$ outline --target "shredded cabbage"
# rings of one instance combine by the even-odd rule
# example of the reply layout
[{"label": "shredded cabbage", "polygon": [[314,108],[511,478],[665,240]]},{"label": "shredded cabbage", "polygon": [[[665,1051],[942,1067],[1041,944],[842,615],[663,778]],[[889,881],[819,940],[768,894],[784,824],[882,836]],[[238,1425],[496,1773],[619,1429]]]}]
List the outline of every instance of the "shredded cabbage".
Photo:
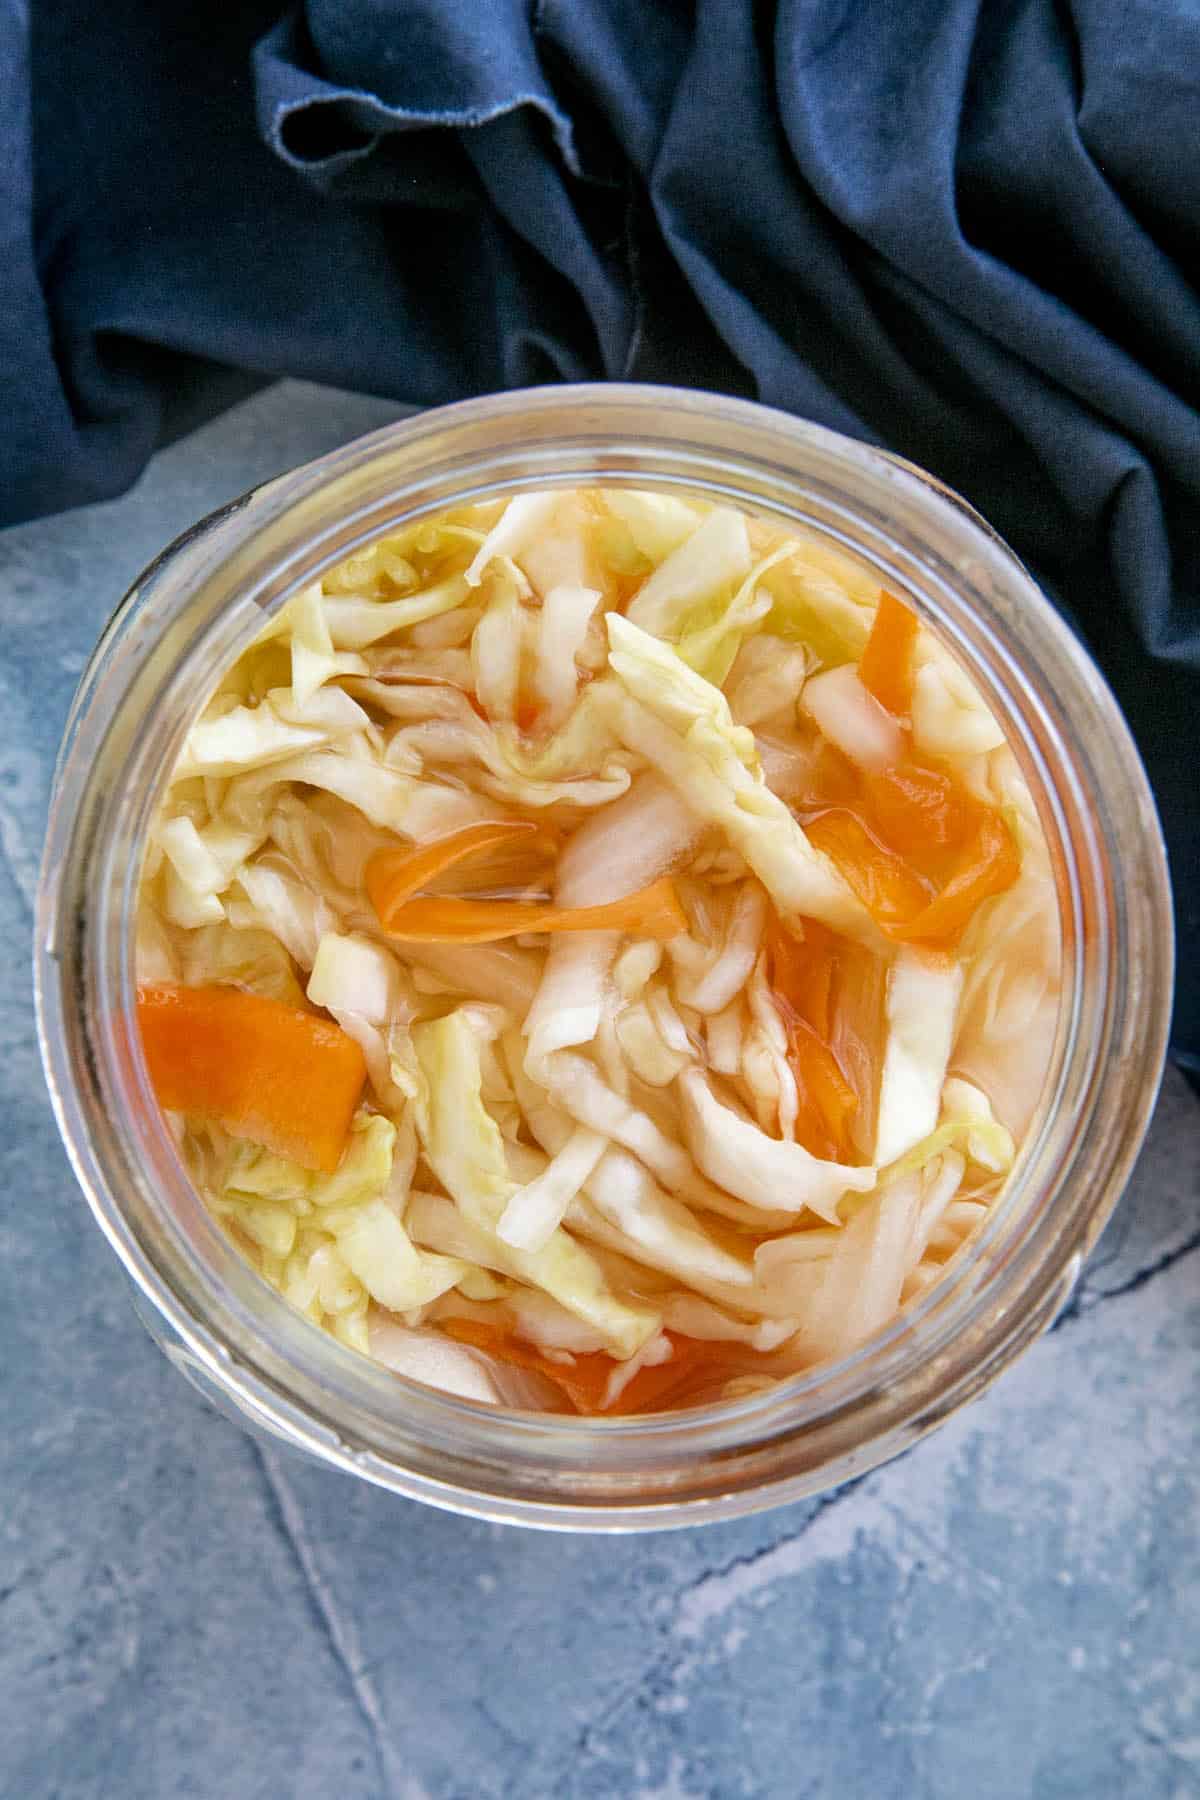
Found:
[{"label": "shredded cabbage", "polygon": [[750,569],[751,553],[745,517],[728,509],[717,509],[661,562],[627,609],[627,617],[637,627],[660,636],[676,636],[688,613],[744,578]]},{"label": "shredded cabbage", "polygon": [[338,1171],[330,1177],[316,1176],[283,1159],[244,1145],[230,1147],[215,1206],[220,1216],[260,1250],[259,1270],[290,1300],[321,1324],[338,1323],[338,1335],[365,1349],[366,1315],[370,1299],[400,1314],[420,1308],[453,1286],[466,1271],[463,1262],[416,1249],[405,1232],[400,1209],[406,1196],[395,1191],[393,1161],[398,1128],[383,1117],[363,1115],[356,1121]]},{"label": "shredded cabbage", "polygon": [[941,956],[905,949],[898,954],[889,975],[886,996],[886,1041],[883,1059],[874,1160],[880,1168],[890,1164],[932,1132],[937,1123],[963,980],[961,966]]},{"label": "shredded cabbage", "polygon": [[541,1172],[512,1195],[497,1227],[498,1236],[505,1242],[519,1249],[536,1250],[544,1247],[564,1218],[570,1203],[584,1186],[607,1146],[607,1141],[603,1136],[580,1126]]},{"label": "shredded cabbage", "polygon": [[679,860],[699,835],[700,827],[692,813],[662,781],[648,773],[639,775],[626,793],[582,824],[561,856],[555,895],[559,904],[570,906],[603,904],[639,890]]},{"label": "shredded cabbage", "polygon": [[602,596],[598,590],[576,585],[556,585],[546,594],[540,615],[534,688],[543,706],[542,727],[560,725],[575,702],[578,686],[578,669],[576,659],[583,647],[590,622]]},{"label": "shredded cabbage", "polygon": [[753,1024],[744,1048],[743,1072],[760,1106],[760,1126],[775,1116],[781,1139],[792,1142],[798,1109],[798,1091],[788,1054],[788,1040],[782,1017],[767,983],[765,958],[760,956],[756,961],[746,992]]},{"label": "shredded cabbage", "polygon": [[[423,1080],[416,1103],[417,1126],[428,1162],[469,1223],[493,1236],[517,1187],[509,1175],[500,1133],[481,1100],[479,1041],[460,1011],[441,1019],[421,1024],[413,1032],[414,1047]],[[512,1252],[522,1275],[602,1331],[616,1354],[629,1357],[657,1327],[656,1317],[609,1294],[596,1263],[563,1230],[556,1230],[538,1251]]]},{"label": "shredded cabbage", "polygon": [[758,585],[763,574],[788,554],[785,547],[756,563],[727,605],[718,608],[715,617],[690,620],[678,640],[678,652],[682,660],[708,680],[719,685],[725,681],[745,639],[771,611],[772,597]]},{"label": "shredded cabbage", "polygon": [[843,1231],[831,1255],[821,1266],[821,1277],[805,1313],[800,1331],[806,1354],[815,1362],[847,1353],[883,1327],[896,1312],[907,1271],[922,1198],[920,1180],[909,1174],[885,1185],[868,1200]]},{"label": "shredded cabbage", "polygon": [[555,1051],[533,1073],[560,1107],[579,1123],[631,1151],[670,1188],[677,1190],[686,1186],[691,1172],[690,1161],[681,1146],[660,1129],[649,1113],[630,1103],[623,1095],[607,1083],[593,1062],[571,1050]]},{"label": "shredded cabbage", "polygon": [[396,1372],[429,1387],[484,1404],[541,1410],[553,1401],[554,1390],[549,1383],[535,1375],[500,1367],[491,1359],[433,1329],[408,1329],[383,1315],[370,1318],[368,1339],[370,1356]]},{"label": "shredded cabbage", "polygon": [[954,660],[931,639],[925,639],[924,658],[915,675],[912,721],[914,742],[923,752],[949,756],[967,756],[993,750],[1004,744],[1003,732],[980,698],[974,684]]},{"label": "shredded cabbage", "polygon": [[607,488],[602,493],[602,505],[626,526],[639,554],[651,564],[661,564],[683,543],[695,534],[703,516],[686,503],[669,494],[628,489]]},{"label": "shredded cabbage", "polygon": [[[578,829],[560,860],[554,897],[559,905],[577,907],[605,904],[643,888],[682,854],[697,834],[696,822],[670,791],[649,775],[641,775],[625,795],[602,809]],[[608,972],[620,946],[619,934],[599,932],[554,940],[547,952],[542,980],[528,1017],[529,1057],[537,1065],[552,1051],[590,1043],[599,1030]]]},{"label": "shredded cabbage", "polygon": [[731,1248],[727,1248],[701,1227],[687,1206],[661,1189],[640,1161],[623,1150],[609,1149],[586,1183],[586,1199],[591,1208],[574,1203],[570,1213],[572,1223],[580,1222],[590,1236],[595,1213],[612,1224],[651,1266],[661,1268],[704,1292],[722,1295],[752,1286],[752,1267]]},{"label": "shredded cabbage", "polygon": [[710,1341],[741,1342],[760,1352],[772,1352],[794,1334],[799,1321],[788,1319],[739,1319],[696,1294],[676,1293],[669,1296],[663,1305],[664,1325],[669,1329],[691,1338]]},{"label": "shredded cabbage", "polygon": [[369,729],[371,719],[349,695],[337,687],[317,690],[302,703],[289,689],[273,690],[256,706],[239,705],[216,716],[203,717],[190,731],[177,770],[177,777],[230,775],[280,762],[303,752]]},{"label": "shredded cabbage", "polygon": [[710,1015],[706,1022],[706,1037],[709,1067],[717,1074],[736,1075],[741,1065],[744,1022],[744,1010],[741,997],[737,996],[722,1011]]},{"label": "shredded cabbage", "polygon": [[[930,1157],[922,1168],[922,1197],[906,1256],[906,1278],[919,1266],[936,1241],[943,1251],[957,1247],[962,1221],[955,1222],[959,1230],[948,1219],[952,1201],[962,1182],[966,1165],[965,1158],[951,1149]],[[932,1166],[932,1179],[928,1174]]]},{"label": "shredded cabbage", "polygon": [[655,1088],[668,1086],[691,1060],[690,1046],[682,1049],[667,1040],[647,1002],[636,1002],[622,1008],[615,1020],[615,1031],[624,1059],[632,1073],[648,1085]]},{"label": "shredded cabbage", "polygon": [[306,995],[314,1006],[324,1007],[362,1049],[376,1099],[389,1113],[398,1110],[412,1086],[396,1063],[397,1039],[416,1012],[415,997],[395,958],[374,941],[360,936],[327,933],[319,940]]},{"label": "shredded cabbage", "polygon": [[524,611],[520,604],[518,586],[511,570],[502,566],[500,573],[492,578],[492,591],[471,639],[471,661],[474,691],[478,701],[491,720],[511,720],[516,714],[521,665],[526,635]]},{"label": "shredded cabbage", "polygon": [[639,998],[662,963],[663,946],[653,939],[634,939],[618,956],[612,968],[612,979],[615,990],[625,1001]]},{"label": "shredded cabbage", "polygon": [[821,665],[832,666],[849,661],[856,662],[867,640],[873,614],[878,601],[878,590],[849,559],[812,539],[796,538],[791,556],[767,574],[766,583],[776,602],[767,622],[771,633],[801,644]]},{"label": "shredded cabbage", "polygon": [[814,1158],[802,1145],[771,1137],[718,1100],[701,1072],[693,1069],[680,1078],[687,1143],[699,1167],[713,1181],[750,1204],[778,1211],[799,1212],[806,1209],[833,1223],[839,1223],[839,1203],[848,1192],[868,1192],[876,1183],[874,1168],[856,1168]]},{"label": "shredded cabbage", "polygon": [[733,718],[740,726],[755,727],[779,714],[788,715],[795,706],[811,666],[811,659],[803,645],[795,645],[766,631],[748,638],[742,645],[731,671],[726,690]]},{"label": "shredded cabbage", "polygon": [[296,702],[305,707],[321,686],[338,677],[365,675],[367,664],[344,645],[340,651],[335,648],[320,584],[314,584],[291,602],[285,612],[291,640],[291,686]]},{"label": "shredded cabbage", "polygon": [[[213,981],[237,986],[296,1007],[302,1005],[304,996],[291,958],[277,934],[261,929],[239,929],[224,923],[188,932],[180,944],[180,971],[187,986]],[[174,979],[177,971],[174,965],[164,973],[167,979]]]},{"label": "shredded cabbage", "polygon": [[757,962],[766,914],[765,895],[756,882],[742,884],[735,899],[724,940],[702,969],[681,975],[675,986],[681,1001],[703,1014],[721,1013],[744,988]]},{"label": "shredded cabbage", "polygon": [[[401,726],[389,739],[386,755],[389,764],[411,776],[429,765],[439,765],[458,780],[474,781],[481,791],[506,804],[538,809],[565,802],[584,807],[601,806],[620,797],[630,787],[630,759],[617,747],[598,743],[594,730],[574,738],[570,724],[545,752],[526,752],[506,718],[514,697],[493,669],[498,684],[485,690],[501,726],[494,728],[476,715],[463,695],[457,702],[458,716]],[[598,703],[585,697],[571,717],[588,710],[586,717],[594,721]],[[496,805],[475,808],[475,817],[495,816]],[[393,823],[418,835],[403,814]],[[583,757],[571,755],[573,749],[582,749]]]},{"label": "shredded cabbage", "polygon": [[412,597],[386,602],[348,597],[331,597],[324,600],[324,614],[332,643],[341,651],[361,651],[416,624],[442,616],[461,607],[467,594],[466,584],[461,576],[454,576]]},{"label": "shredded cabbage", "polygon": [[320,941],[307,988],[308,999],[316,1006],[361,1016],[373,1023],[382,1024],[391,1020],[399,1009],[401,995],[401,971],[395,958],[378,944],[366,938],[328,933]]},{"label": "shredded cabbage", "polygon": [[869,770],[878,771],[895,766],[902,760],[904,749],[903,735],[897,723],[862,684],[853,666],[843,665],[813,676],[805,683],[801,698],[801,706],[812,718],[825,738],[854,762]]},{"label": "shredded cabbage", "polygon": [[950,1149],[961,1150],[968,1160],[990,1175],[1005,1175],[1011,1169],[1015,1156],[1015,1145],[1011,1134],[997,1121],[987,1098],[980,1090],[964,1080],[952,1077],[944,1083],[941,1099],[941,1122],[935,1130],[895,1163],[896,1171],[923,1167],[930,1159]]},{"label": "shredded cabbage", "polygon": [[322,937],[336,929],[338,918],[327,901],[296,876],[283,858],[261,858],[242,867],[229,904],[228,917],[233,926],[264,929],[276,938],[303,969],[312,969]]},{"label": "shredded cabbage", "polygon": [[[316,1325],[405,1377],[487,1406],[609,1408],[726,1400],[856,1348],[955,1269],[1005,1186],[1043,1090],[1058,1015],[1062,948],[1054,873],[1035,799],[975,683],[923,625],[889,663],[875,574],[829,542],[674,493],[607,487],[525,493],[401,525],[289,599],[204,701],[148,838],[136,918],[139,982],[239,989],[297,1012],[302,1041],[359,1072],[334,1134],[345,1146],[333,1173],[315,1173],[262,1147],[252,1132],[302,1155],[324,1087],[273,1067],[235,1134],[206,1115],[171,1111],[167,1123],[200,1193],[255,1270]],[[1017,878],[962,916],[939,950],[896,946],[890,889],[942,894],[988,812],[1003,819],[1020,856]],[[855,817],[864,847],[853,885],[805,833],[833,808]],[[419,874],[403,939],[370,871],[380,853]],[[552,900],[526,930],[491,944],[463,942],[487,911]],[[571,910],[620,904],[620,929],[572,931]],[[203,1022],[207,1000],[189,992],[190,1019]],[[912,783],[872,779],[916,765]],[[445,851],[436,841],[484,825]]]},{"label": "shredded cabbage", "polygon": [[668,647],[615,615],[610,615],[611,665],[628,691],[625,699],[614,706],[613,727],[628,745],[642,749],[700,819],[725,831],[785,915],[803,914],[874,943],[879,935],[869,915],[827,858],[811,845],[787,807],[763,783],[752,733],[734,724],[722,692],[693,674]]},{"label": "shredded cabbage", "polygon": [[484,539],[465,572],[465,582],[474,588],[480,584],[490,563],[499,558],[518,559],[522,549],[548,520],[559,500],[559,496],[552,492],[523,494],[509,501],[500,518]]}]

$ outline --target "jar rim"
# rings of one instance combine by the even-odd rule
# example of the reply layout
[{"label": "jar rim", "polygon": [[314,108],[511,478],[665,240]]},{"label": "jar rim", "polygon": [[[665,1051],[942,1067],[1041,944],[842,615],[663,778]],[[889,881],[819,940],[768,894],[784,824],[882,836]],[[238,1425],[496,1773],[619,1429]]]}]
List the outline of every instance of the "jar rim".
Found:
[{"label": "jar rim", "polygon": [[[538,1524],[623,1529],[731,1516],[846,1478],[910,1442],[983,1385],[1053,1316],[1115,1201],[1146,1129],[1165,1056],[1173,956],[1165,851],[1146,777],[1119,710],[1093,664],[1006,545],[958,497],[891,454],[749,402],[672,388],[585,384],[505,393],[410,417],[290,472],[204,519],[160,555],[123,601],[84,676],[63,741],[38,896],[35,980],[42,1054],[61,1132],[94,1214],[134,1280],[215,1381],[284,1437],[371,1480],[455,1509]],[[1060,1021],[1055,1106],[1045,1105],[1000,1204],[957,1271],[846,1360],[783,1380],[771,1393],[669,1415],[587,1421],[477,1407],[381,1370],[303,1321],[242,1262],[254,1289],[210,1282],[214,1227],[180,1169],[131,1046],[132,969],[129,912],[146,826],[188,720],[154,724],[153,706],[214,676],[294,590],[393,523],[474,495],[584,479],[702,491],[831,537],[905,586],[967,664],[1040,777],[1075,869],[1074,1016]],[[1034,1243],[1011,1234],[1034,1165],[1049,1188]],[[1143,1069],[1142,1088],[1118,1118],[1110,1113],[1131,1056]],[[530,1465],[517,1482],[500,1465],[524,1453]],[[89,879],[99,865],[107,871],[98,900]],[[612,1466],[595,1476],[600,1445]]]}]

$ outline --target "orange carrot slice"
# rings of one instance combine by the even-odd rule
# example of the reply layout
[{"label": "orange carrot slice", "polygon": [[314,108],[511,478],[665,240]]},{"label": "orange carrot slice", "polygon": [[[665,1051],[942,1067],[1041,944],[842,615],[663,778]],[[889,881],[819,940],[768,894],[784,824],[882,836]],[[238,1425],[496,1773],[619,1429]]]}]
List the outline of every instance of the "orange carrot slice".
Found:
[{"label": "orange carrot slice", "polygon": [[1020,875],[1020,853],[1009,828],[999,813],[987,810],[959,865],[937,897],[910,921],[891,928],[891,935],[900,941],[949,946],[957,941],[982,901],[1009,889]]},{"label": "orange carrot slice", "polygon": [[842,1157],[847,1142],[849,1121],[857,1109],[857,1095],[847,1081],[832,1051],[802,1019],[792,1025],[790,1032],[790,1061],[797,1080],[798,1088],[809,1100],[837,1157]]},{"label": "orange carrot slice", "polygon": [[829,856],[881,929],[894,935],[898,929],[910,924],[927,908],[933,895],[930,887],[898,855],[882,846],[850,811],[832,810],[807,823],[804,829],[811,843]]},{"label": "orange carrot slice", "polygon": [[907,762],[864,778],[871,822],[884,842],[899,854],[960,848],[978,823],[981,807],[949,773]]},{"label": "orange carrot slice", "polygon": [[539,827],[531,821],[489,821],[470,826],[412,849],[395,848],[378,851],[369,860],[364,874],[368,895],[385,929],[391,916],[409,899],[447,869],[497,846],[521,838],[530,839],[539,834]]},{"label": "orange carrot slice", "polygon": [[1013,836],[999,812],[980,807],[978,823],[939,892],[899,856],[879,843],[854,814],[838,810],[822,814],[804,827],[811,842],[829,856],[880,927],[892,940],[952,948],[984,899],[1011,888],[1020,873],[1020,854]]},{"label": "orange carrot slice", "polygon": [[666,942],[686,929],[686,920],[670,878],[663,877],[636,893],[606,904],[577,908],[562,908],[549,903],[503,900],[476,900],[445,896],[413,898],[379,916],[385,932],[396,941],[473,944],[492,942],[525,933],[609,930],[631,931]]},{"label": "orange carrot slice", "polygon": [[766,935],[768,980],[788,1026],[789,1060],[796,1079],[799,1108],[795,1127],[798,1141],[815,1156],[845,1161],[849,1143],[848,1121],[858,1108],[858,1096],[846,1078],[829,1042],[833,1018],[833,987],[838,955],[835,938],[828,929],[806,919],[803,940],[796,938],[773,916]]},{"label": "orange carrot slice", "polygon": [[656,1409],[688,1382],[702,1361],[719,1360],[719,1346],[669,1333],[674,1355],[664,1363],[644,1366],[630,1380],[610,1406],[603,1404],[609,1381],[621,1364],[605,1352],[575,1355],[571,1363],[559,1362],[500,1326],[472,1318],[452,1317],[440,1320],[440,1329],[457,1341],[471,1346],[506,1364],[540,1374],[556,1385],[578,1413],[622,1415]]},{"label": "orange carrot slice", "polygon": [[912,610],[885,589],[881,594],[873,626],[859,663],[858,672],[860,681],[887,710],[898,718],[905,719],[911,714],[912,692],[912,651],[920,623]]},{"label": "orange carrot slice", "polygon": [[790,1018],[802,1019],[825,1041],[830,1036],[832,984],[836,960],[835,942],[831,931],[814,921],[805,920],[803,940],[785,928],[777,915],[772,914],[766,937],[768,980],[776,999]]},{"label": "orange carrot slice", "polygon": [[337,1167],[365,1079],[365,1062],[359,1045],[331,1021],[271,999],[226,986],[188,988],[166,984],[138,988],[138,1017],[147,1069],[160,1104],[167,1109],[216,1120],[227,1129],[309,1169],[330,1173]]},{"label": "orange carrot slice", "polygon": [[[673,1346],[673,1356],[662,1364],[646,1364],[634,1375],[611,1404],[600,1409],[610,1415],[625,1416],[659,1410],[678,1403],[684,1396],[684,1390],[694,1387],[697,1375],[704,1369],[717,1373],[726,1365],[720,1344],[685,1337],[675,1332],[666,1332]],[[601,1357],[602,1361],[610,1364],[604,1381],[617,1365],[610,1358]]]},{"label": "orange carrot slice", "polygon": [[457,1341],[481,1350],[498,1361],[542,1375],[555,1384],[579,1413],[600,1412],[608,1381],[617,1365],[615,1359],[601,1352],[574,1357],[571,1363],[559,1362],[547,1356],[535,1346],[516,1337],[506,1328],[475,1319],[453,1317],[440,1320],[441,1329]]}]

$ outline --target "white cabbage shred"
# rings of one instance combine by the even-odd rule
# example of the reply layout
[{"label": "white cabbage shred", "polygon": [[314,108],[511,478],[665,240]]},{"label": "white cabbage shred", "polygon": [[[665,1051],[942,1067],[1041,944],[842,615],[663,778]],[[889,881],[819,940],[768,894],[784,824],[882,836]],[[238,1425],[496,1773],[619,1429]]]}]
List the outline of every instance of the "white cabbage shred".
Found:
[{"label": "white cabbage shred", "polygon": [[[318,1175],[205,1117],[172,1117],[189,1168],[210,1209],[265,1280],[314,1323],[398,1374],[478,1405],[562,1409],[571,1382],[592,1382],[598,1410],[619,1409],[686,1377],[696,1397],[731,1397],[864,1344],[946,1275],[1008,1181],[1042,1093],[1058,1015],[1061,949],[1054,877],[1036,806],[1000,729],[966,672],[927,629],[917,633],[910,719],[893,719],[857,672],[880,594],[871,571],[823,541],[672,493],[607,486],[524,493],[400,526],[294,596],[226,675],[191,727],[146,851],[135,944],[142,982],[233,986],[331,1020],[361,1047],[367,1077],[337,1170]],[[863,785],[909,759],[950,772],[974,805],[1002,815],[1021,853],[1017,880],[981,905],[953,944],[899,944],[845,866],[814,846],[805,828],[820,811],[828,758]],[[680,925],[621,924],[470,942],[389,940],[367,889],[370,860],[494,821],[534,821],[540,830],[433,876],[420,895],[607,908],[669,881]],[[807,933],[836,949],[824,998],[790,994],[774,963],[782,930],[803,953]]]},{"label": "white cabbage shred", "polygon": [[899,725],[864,686],[851,665],[844,664],[811,677],[804,685],[800,703],[824,737],[852,761],[869,770],[879,771],[897,765],[903,758],[903,735]]}]

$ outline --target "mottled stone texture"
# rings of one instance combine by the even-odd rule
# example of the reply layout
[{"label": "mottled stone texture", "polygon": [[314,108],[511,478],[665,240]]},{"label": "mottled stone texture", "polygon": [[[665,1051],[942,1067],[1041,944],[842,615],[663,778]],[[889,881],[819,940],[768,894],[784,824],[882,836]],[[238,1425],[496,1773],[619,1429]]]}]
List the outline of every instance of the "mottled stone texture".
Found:
[{"label": "mottled stone texture", "polygon": [[0,1339],[7,1427],[0,1436],[0,1792],[17,1800],[265,1800],[583,1797],[937,1800],[1177,1800],[1200,1793],[1200,1567],[1197,1448],[1200,1443],[1200,1116],[1179,1079],[1169,1079],[1139,1172],[1066,1319],[980,1402],[903,1460],[825,1499],[708,1531],[627,1539],[557,1538],[489,1527],[424,1510],[258,1446],[209,1409],[156,1352],[133,1316],[121,1272],[91,1223],[56,1138],[38,1067],[29,995],[27,940],[53,753],[77,674],[117,595],[159,546],[203,511],[269,474],[392,417],[388,406],[292,385],[263,395],[164,454],[125,500],[0,535],[0,1169]]}]

